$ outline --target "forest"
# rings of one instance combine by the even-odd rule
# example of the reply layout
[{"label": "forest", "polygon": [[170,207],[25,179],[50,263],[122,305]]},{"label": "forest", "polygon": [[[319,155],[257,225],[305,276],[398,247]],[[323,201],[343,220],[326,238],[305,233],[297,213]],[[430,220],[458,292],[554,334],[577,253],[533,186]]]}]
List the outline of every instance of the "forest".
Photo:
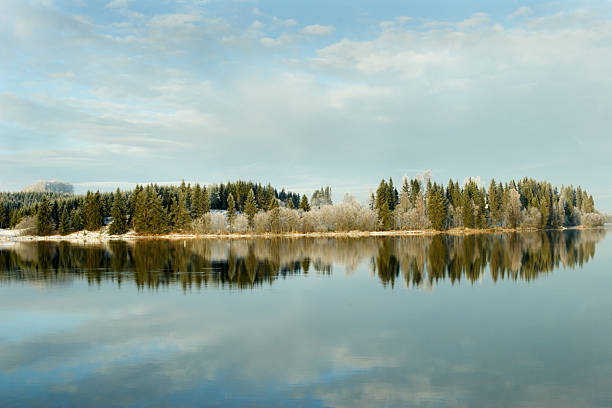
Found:
[{"label": "forest", "polygon": [[264,234],[362,231],[443,230],[462,229],[475,230],[498,229],[550,229],[583,225],[589,227],[603,225],[607,217],[596,210],[593,197],[584,188],[570,186],[554,187],[548,182],[528,178],[503,184],[492,180],[487,190],[474,179],[466,179],[463,185],[451,179],[446,186],[424,178],[404,179],[398,191],[390,177],[381,181],[376,191],[371,193],[367,204],[361,204],[347,193],[339,203],[333,203],[330,186],[315,190],[310,197],[247,181],[240,181],[209,185],[183,183],[179,186],[137,185],[134,190],[105,193],[88,191],[85,195],[34,192],[0,193],[0,228],[15,228],[27,235],[66,235],[79,231],[104,231],[110,235],[121,235],[133,230],[136,234],[157,235],[175,233],[215,234],[244,233]]}]

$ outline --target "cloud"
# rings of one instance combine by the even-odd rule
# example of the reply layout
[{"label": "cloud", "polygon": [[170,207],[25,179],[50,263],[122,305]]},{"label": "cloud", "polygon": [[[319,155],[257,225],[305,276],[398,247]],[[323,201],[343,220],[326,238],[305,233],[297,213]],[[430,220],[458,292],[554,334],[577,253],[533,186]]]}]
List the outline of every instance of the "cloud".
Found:
[{"label": "cloud", "polygon": [[466,30],[472,28],[480,27],[486,25],[488,25],[491,21],[489,15],[486,13],[481,12],[473,15],[473,16],[458,23],[457,24],[457,28],[460,30]]},{"label": "cloud", "polygon": [[111,1],[104,6],[107,8],[118,8],[127,7],[130,1],[131,0],[113,0]]},{"label": "cloud", "polygon": [[508,16],[511,18],[522,17],[531,16],[529,15],[533,14],[533,10],[530,7],[526,6],[522,6],[515,11],[511,14]]},{"label": "cloud", "polygon": [[332,26],[325,26],[323,25],[315,24],[313,25],[309,25],[302,28],[301,33],[305,35],[314,36],[324,36],[329,35],[334,31],[334,27]]},{"label": "cloud", "polygon": [[286,27],[292,27],[298,24],[296,20],[292,18],[288,19],[281,19],[277,17],[272,17],[272,20],[274,24]]},{"label": "cloud", "polygon": [[[566,10],[518,19],[506,28],[486,13],[477,13],[465,19],[424,20],[390,16],[371,25],[375,29],[357,36],[321,23],[300,27],[296,20],[271,17],[241,20],[212,8],[183,3],[144,15],[113,13],[111,21],[102,21],[94,15],[76,16],[56,7],[13,1],[0,18],[0,54],[0,76],[8,85],[0,97],[0,166],[21,184],[53,176],[71,181],[121,179],[136,166],[135,181],[156,173],[155,179],[177,179],[205,173],[210,181],[253,174],[265,181],[290,182],[297,187],[335,175],[338,185],[352,185],[354,180],[375,186],[380,176],[400,173],[408,152],[415,152],[411,168],[431,168],[443,179],[500,170],[495,178],[502,180],[524,174],[520,145],[558,157],[558,164],[549,166],[550,174],[559,174],[554,184],[583,183],[589,162],[608,160],[604,153],[612,151],[607,133],[609,94],[612,90],[612,22],[596,9]],[[94,158],[109,171],[102,174],[79,161],[79,153],[88,160]],[[488,149],[503,149],[512,160],[494,159]],[[49,168],[68,177],[45,173],[45,152],[50,151]],[[441,146],[449,153],[437,155],[424,154]],[[458,152],[465,160],[450,161],[451,152]],[[549,177],[537,168],[528,175]],[[605,183],[604,178],[595,177],[593,183]],[[313,156],[320,165],[313,170]],[[576,135],[586,142],[578,146]],[[165,156],[165,161],[150,159]]]}]

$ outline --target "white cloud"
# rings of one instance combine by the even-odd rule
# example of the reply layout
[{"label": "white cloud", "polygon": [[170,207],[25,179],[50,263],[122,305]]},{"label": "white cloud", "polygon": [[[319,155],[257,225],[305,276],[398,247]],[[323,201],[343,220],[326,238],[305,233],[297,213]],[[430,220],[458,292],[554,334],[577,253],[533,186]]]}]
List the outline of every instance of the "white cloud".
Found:
[{"label": "white cloud", "polygon": [[127,7],[130,1],[131,0],[113,0],[108,3],[107,3],[105,7],[108,8],[118,8]]},{"label": "white cloud", "polygon": [[301,33],[305,35],[316,36],[325,36],[330,34],[334,31],[334,27],[332,26],[328,26],[316,24],[312,25],[309,25],[302,28]]},{"label": "white cloud", "polygon": [[490,18],[487,13],[480,12],[473,15],[473,16],[458,23],[457,24],[457,28],[460,30],[466,30],[472,28],[481,27],[487,25],[491,22]]},{"label": "white cloud", "polygon": [[259,9],[255,7],[255,8],[252,9],[252,13],[257,16],[262,16],[263,14]]},{"label": "white cloud", "polygon": [[509,17],[512,18],[521,17],[525,17],[530,15],[533,14],[533,10],[530,7],[526,6],[522,6],[512,13]]},{"label": "white cloud", "polygon": [[274,24],[286,27],[292,27],[298,24],[296,20],[292,18],[288,19],[281,19],[277,17],[273,16],[272,19],[274,23]]}]

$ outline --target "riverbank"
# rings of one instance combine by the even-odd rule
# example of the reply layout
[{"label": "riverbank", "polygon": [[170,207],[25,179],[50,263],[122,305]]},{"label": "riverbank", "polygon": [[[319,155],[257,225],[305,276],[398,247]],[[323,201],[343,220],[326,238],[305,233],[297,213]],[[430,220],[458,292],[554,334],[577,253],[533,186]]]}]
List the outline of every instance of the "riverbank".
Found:
[{"label": "riverbank", "polygon": [[82,243],[116,240],[132,240],[155,239],[177,240],[194,239],[242,239],[297,238],[351,238],[397,236],[429,236],[441,234],[455,235],[500,234],[518,232],[528,232],[552,230],[583,229],[592,229],[587,227],[578,226],[568,228],[564,227],[555,229],[519,228],[515,229],[501,228],[477,229],[456,228],[444,231],[428,230],[364,231],[332,232],[320,232],[300,233],[296,232],[282,233],[255,233],[207,234],[183,233],[174,233],[159,235],[150,235],[138,234],[132,231],[122,235],[109,235],[105,229],[98,231],[81,231],[65,235],[53,235],[45,236],[23,235],[21,230],[12,230],[0,229],[0,243],[38,241],[51,241],[55,242],[64,241]]}]

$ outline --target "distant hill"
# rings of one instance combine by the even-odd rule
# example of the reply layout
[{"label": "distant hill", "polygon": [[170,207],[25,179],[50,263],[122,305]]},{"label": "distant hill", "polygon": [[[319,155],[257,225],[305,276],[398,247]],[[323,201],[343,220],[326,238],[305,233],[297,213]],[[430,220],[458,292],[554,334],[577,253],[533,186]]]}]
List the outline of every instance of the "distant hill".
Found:
[{"label": "distant hill", "polygon": [[42,180],[34,183],[24,188],[21,192],[50,192],[68,194],[73,194],[74,188],[72,184],[65,182],[55,181],[46,181]]}]

